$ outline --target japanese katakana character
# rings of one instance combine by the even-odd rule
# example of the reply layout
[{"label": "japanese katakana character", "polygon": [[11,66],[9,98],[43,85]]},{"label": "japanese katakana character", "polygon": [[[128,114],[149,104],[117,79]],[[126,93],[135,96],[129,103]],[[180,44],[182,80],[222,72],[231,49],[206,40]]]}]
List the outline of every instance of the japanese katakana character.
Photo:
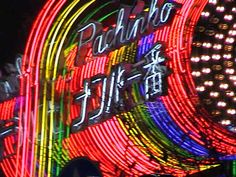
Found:
[{"label": "japanese katakana character", "polygon": [[85,121],[86,117],[86,113],[88,98],[90,97],[91,93],[91,91],[89,87],[89,82],[90,81],[86,80],[84,82],[84,87],[82,93],[78,94],[75,98],[75,102],[80,102],[80,101],[82,102],[81,106],[80,115],[79,117],[73,120],[72,125],[72,129],[71,127],[72,132],[76,132],[80,130],[83,126],[83,124]]},{"label": "japanese katakana character", "polygon": [[91,80],[91,87],[96,84],[102,83],[102,87],[101,96],[99,99],[100,101],[100,105],[98,109],[97,107],[97,109],[93,111],[88,113],[88,116],[89,124],[94,124],[100,121],[100,119],[103,114],[105,110],[106,93],[107,83],[107,79],[105,75],[99,75],[95,77]]},{"label": "japanese katakana character", "polygon": [[117,111],[113,109],[119,109],[123,106],[122,97],[120,93],[125,84],[125,78],[124,76],[125,70],[122,65],[119,65],[115,67],[111,73],[110,79],[110,83],[109,94],[106,108],[105,112],[108,114],[111,113],[111,104],[113,108],[112,108],[115,113]]}]

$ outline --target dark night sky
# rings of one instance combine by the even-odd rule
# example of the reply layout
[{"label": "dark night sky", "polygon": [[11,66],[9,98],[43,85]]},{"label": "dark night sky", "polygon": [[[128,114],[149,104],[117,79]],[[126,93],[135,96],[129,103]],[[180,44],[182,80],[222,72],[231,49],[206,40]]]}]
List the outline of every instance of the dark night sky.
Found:
[{"label": "dark night sky", "polygon": [[27,37],[32,24],[39,10],[45,2],[45,0],[0,0],[0,20],[1,24],[0,29],[0,68],[2,68],[6,62],[14,62],[15,57],[17,53],[23,53]]},{"label": "dark night sky", "polygon": [[[47,0],[0,0],[0,37],[0,69],[2,69],[5,63],[9,62],[13,63],[15,59],[17,53],[23,54],[26,41],[33,22],[42,7]],[[127,4],[127,0],[122,0],[119,2],[124,2]]]}]

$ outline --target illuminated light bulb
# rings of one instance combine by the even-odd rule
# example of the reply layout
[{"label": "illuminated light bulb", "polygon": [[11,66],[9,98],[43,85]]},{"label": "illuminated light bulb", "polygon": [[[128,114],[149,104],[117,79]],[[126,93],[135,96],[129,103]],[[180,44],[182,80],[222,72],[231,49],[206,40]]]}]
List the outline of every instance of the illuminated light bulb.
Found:
[{"label": "illuminated light bulb", "polygon": [[222,120],[221,123],[223,125],[230,125],[231,123],[231,121],[229,120]]},{"label": "illuminated light bulb", "polygon": [[224,18],[225,20],[230,21],[234,18],[233,17],[232,15],[225,15]]},{"label": "illuminated light bulb", "polygon": [[200,14],[204,17],[209,17],[210,15],[210,13],[208,12],[203,12]]},{"label": "illuminated light bulb", "polygon": [[226,94],[227,96],[231,97],[235,96],[235,93],[232,91],[227,91]]},{"label": "illuminated light bulb", "polygon": [[233,101],[236,102],[236,97],[233,97]]},{"label": "illuminated light bulb", "polygon": [[[190,60],[193,62],[199,62],[197,63],[192,63],[192,68],[196,71],[200,71],[201,76],[197,78],[192,76],[196,85],[195,89],[197,88],[200,100],[207,109],[212,116],[216,116],[217,119],[213,120],[219,123],[223,120],[231,120],[231,125],[226,127],[229,131],[229,127],[236,127],[236,122],[231,118],[236,116],[227,113],[228,109],[236,109],[236,92],[235,88],[236,82],[236,58],[235,54],[236,32],[235,12],[236,12],[235,0],[226,0],[222,1],[216,0],[208,0],[208,7],[206,7],[200,18],[199,26],[205,26],[204,31],[200,33],[198,29],[195,29],[196,35],[194,35],[195,41],[202,42],[201,47],[198,48],[194,46],[192,54],[193,57],[199,56],[200,60],[193,58]],[[205,73],[205,68],[210,68],[210,73]],[[206,14],[207,11],[210,12],[210,15]],[[210,55],[210,59],[206,56]]]},{"label": "illuminated light bulb", "polygon": [[219,39],[223,39],[224,37],[224,35],[222,34],[217,34],[216,33],[215,38]]},{"label": "illuminated light bulb", "polygon": [[234,23],[233,26],[234,29],[236,29],[236,23]]},{"label": "illuminated light bulb", "polygon": [[219,88],[222,89],[228,89],[229,85],[227,83],[223,83],[219,85]]},{"label": "illuminated light bulb", "polygon": [[208,42],[205,42],[201,45],[205,48],[211,48],[212,46],[212,44]]},{"label": "illuminated light bulb", "polygon": [[210,56],[206,55],[202,55],[201,58],[201,60],[205,61],[209,61],[210,60]]},{"label": "illuminated light bulb", "polygon": [[224,12],[225,9],[224,6],[217,6],[216,9],[216,11],[220,12]]},{"label": "illuminated light bulb", "polygon": [[213,54],[212,57],[212,59],[216,60],[220,60],[221,56],[222,55],[217,54]]},{"label": "illuminated light bulb", "polygon": [[214,82],[212,81],[205,81],[204,84],[206,86],[213,86],[214,84]]},{"label": "illuminated light bulb", "polygon": [[211,72],[211,69],[209,68],[203,68],[202,70],[202,74],[203,73],[207,74]]},{"label": "illuminated light bulb", "polygon": [[232,10],[233,13],[236,13],[236,7],[233,7]]},{"label": "illuminated light bulb", "polygon": [[224,53],[223,58],[227,59],[231,59],[232,58],[232,54],[225,54]]},{"label": "illuminated light bulb", "polygon": [[236,36],[236,30],[231,30],[227,33],[231,36]]},{"label": "illuminated light bulb", "polygon": [[227,103],[226,105],[226,102],[222,101],[219,101],[217,104],[218,107],[226,107]]},{"label": "illuminated light bulb", "polygon": [[235,115],[236,113],[236,109],[228,109],[227,112],[228,114]]},{"label": "illuminated light bulb", "polygon": [[229,79],[233,81],[236,81],[236,75],[233,75],[229,76]]},{"label": "illuminated light bulb", "polygon": [[235,38],[229,37],[227,38],[226,38],[225,42],[227,43],[231,43],[229,44],[234,43],[235,40],[233,39]]},{"label": "illuminated light bulb", "polygon": [[209,0],[209,3],[215,5],[217,4],[217,0]]},{"label": "illuminated light bulb", "polygon": [[201,76],[201,72],[199,71],[193,71],[192,74],[192,76],[198,77]]},{"label": "illuminated light bulb", "polygon": [[197,91],[201,92],[205,91],[205,87],[203,86],[197,86],[196,89]]},{"label": "illuminated light bulb", "polygon": [[206,46],[208,48],[212,47],[212,44],[211,43],[207,43]]},{"label": "illuminated light bulb", "polygon": [[215,98],[219,97],[219,92],[215,92],[211,91],[210,94],[210,96]]},{"label": "illuminated light bulb", "polygon": [[191,60],[193,62],[199,62],[200,60],[200,58],[198,57],[192,57]]},{"label": "illuminated light bulb", "polygon": [[201,45],[205,48],[210,48],[211,47],[211,43],[207,42],[205,42]]},{"label": "illuminated light bulb", "polygon": [[226,74],[234,74],[235,73],[235,69],[231,68],[227,68],[225,71]]},{"label": "illuminated light bulb", "polygon": [[222,45],[220,44],[214,44],[213,47],[215,50],[219,50],[222,49]]}]

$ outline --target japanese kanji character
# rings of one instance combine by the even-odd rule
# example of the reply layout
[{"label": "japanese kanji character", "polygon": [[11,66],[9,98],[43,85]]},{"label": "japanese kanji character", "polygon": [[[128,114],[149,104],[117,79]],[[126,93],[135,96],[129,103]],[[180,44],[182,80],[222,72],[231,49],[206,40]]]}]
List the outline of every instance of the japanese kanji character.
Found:
[{"label": "japanese kanji character", "polygon": [[160,56],[160,52],[161,44],[158,44],[144,56],[147,62],[147,63],[142,67],[148,71],[144,77],[145,98],[147,100],[155,95],[163,93],[162,92],[162,78],[165,74],[167,70],[166,66],[163,66],[159,64],[166,60],[165,59],[164,57]]}]

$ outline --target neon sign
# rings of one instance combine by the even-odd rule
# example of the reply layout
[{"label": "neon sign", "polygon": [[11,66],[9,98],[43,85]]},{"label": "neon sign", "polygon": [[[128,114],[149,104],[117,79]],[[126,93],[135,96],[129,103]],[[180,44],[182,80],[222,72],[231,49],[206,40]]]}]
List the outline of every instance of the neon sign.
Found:
[{"label": "neon sign", "polygon": [[[165,77],[167,73],[167,67],[163,65],[165,58],[161,54],[161,44],[156,44],[148,53],[144,55],[144,59],[138,63],[134,64],[121,64],[117,65],[112,69],[111,73],[108,77],[104,75],[97,75],[93,77],[89,80],[84,80],[84,86],[83,91],[75,96],[74,102],[81,102],[81,112],[79,118],[74,119],[71,128],[72,132],[76,132],[83,128],[84,125],[91,125],[100,122],[102,117],[107,117],[110,113],[110,115],[114,115],[120,111],[125,110],[125,107],[130,107],[130,101],[128,100],[125,101],[124,96],[122,96],[128,87],[134,82],[139,83],[144,86],[144,93],[143,95],[144,101],[148,101],[149,99],[154,97],[158,95],[162,95],[163,91],[163,77]],[[101,107],[91,112],[87,112],[87,108],[89,103],[89,99],[94,92],[91,88],[100,83],[102,84],[101,89],[100,106]],[[128,101],[128,105],[124,103]]]},{"label": "neon sign", "polygon": [[[174,9],[175,5],[172,3],[166,3],[160,8],[157,7],[158,0],[152,0],[150,6],[149,11],[140,13],[135,7],[132,9],[130,7],[122,8],[119,10],[115,27],[111,27],[105,31],[101,31],[103,25],[97,22],[92,22],[85,25],[81,27],[78,31],[79,35],[78,48],[79,50],[88,43],[92,42],[93,55],[101,54],[107,51],[113,50],[118,47],[122,45],[126,44],[137,39],[145,33],[149,33],[158,27],[168,22]],[[144,7],[140,2],[136,7],[140,6],[142,10]],[[135,18],[130,18],[131,14],[134,14]]]},{"label": "neon sign", "polygon": [[[225,130],[210,122],[204,111],[199,111],[198,105],[193,101],[195,90],[189,65],[193,29],[207,1],[175,0],[182,7],[177,9],[172,22],[160,28],[163,24],[160,20],[168,22],[174,10],[160,1],[138,1],[139,5],[132,9],[126,8],[120,8],[119,3],[109,0],[105,0],[103,4],[98,0],[81,1],[49,0],[35,21],[27,43],[22,63],[22,68],[20,76],[20,96],[24,97],[25,101],[21,100],[18,125],[19,129],[17,140],[11,133],[3,137],[4,155],[13,155],[0,161],[0,165],[7,177],[18,176],[60,176],[61,170],[74,159],[85,156],[99,163],[99,168],[104,176],[139,176],[156,173],[169,174],[176,176],[185,176],[210,167],[215,164],[215,155],[211,150],[215,150],[219,156],[234,155],[236,151],[235,146],[235,137],[225,133]],[[16,101],[10,100],[0,105],[1,120],[7,120],[14,117],[13,112]],[[168,78],[168,96],[156,98],[164,90],[162,86],[165,75],[165,67],[165,63],[173,72]],[[166,56],[171,59],[166,63],[162,53],[164,47]],[[72,133],[83,129],[88,124],[95,125],[77,133]],[[108,24],[103,29],[101,24]],[[82,24],[80,29],[74,27]],[[94,18],[99,22],[91,22]],[[149,19],[150,25],[145,26]]]},{"label": "neon sign", "polygon": [[[111,73],[108,77],[104,75],[95,76],[89,80],[84,81],[84,90],[76,96],[74,100],[76,103],[81,102],[80,116],[72,121],[72,132],[76,132],[86,125],[91,125],[100,122],[102,116],[114,115],[119,110],[124,110],[124,107],[127,107],[121,93],[134,82],[141,82],[144,87],[144,101],[146,101],[153,97],[162,93],[162,79],[166,72],[167,68],[160,64],[165,61],[165,58],[160,55],[162,44],[157,44],[143,57],[146,59],[133,65],[129,64],[120,64],[113,67]],[[152,31],[170,20],[170,16],[173,10],[175,5],[171,3],[164,3],[161,8],[157,8],[157,0],[152,0],[150,6],[149,11],[139,14],[144,7],[140,1],[133,9],[126,7],[119,10],[117,17],[116,25],[114,25],[105,31],[102,31],[102,24],[97,22],[91,22],[81,27],[78,31],[79,36],[78,49],[81,50],[83,46],[88,47],[87,45],[91,43],[92,47],[93,55],[98,55],[115,48],[135,40],[145,33]],[[92,91],[91,87],[98,85],[101,84],[100,108],[90,112],[87,112],[87,108],[89,103],[89,99],[92,95]],[[134,14],[134,18],[129,18],[131,14]],[[141,69],[137,71],[136,67],[141,67]]]}]

